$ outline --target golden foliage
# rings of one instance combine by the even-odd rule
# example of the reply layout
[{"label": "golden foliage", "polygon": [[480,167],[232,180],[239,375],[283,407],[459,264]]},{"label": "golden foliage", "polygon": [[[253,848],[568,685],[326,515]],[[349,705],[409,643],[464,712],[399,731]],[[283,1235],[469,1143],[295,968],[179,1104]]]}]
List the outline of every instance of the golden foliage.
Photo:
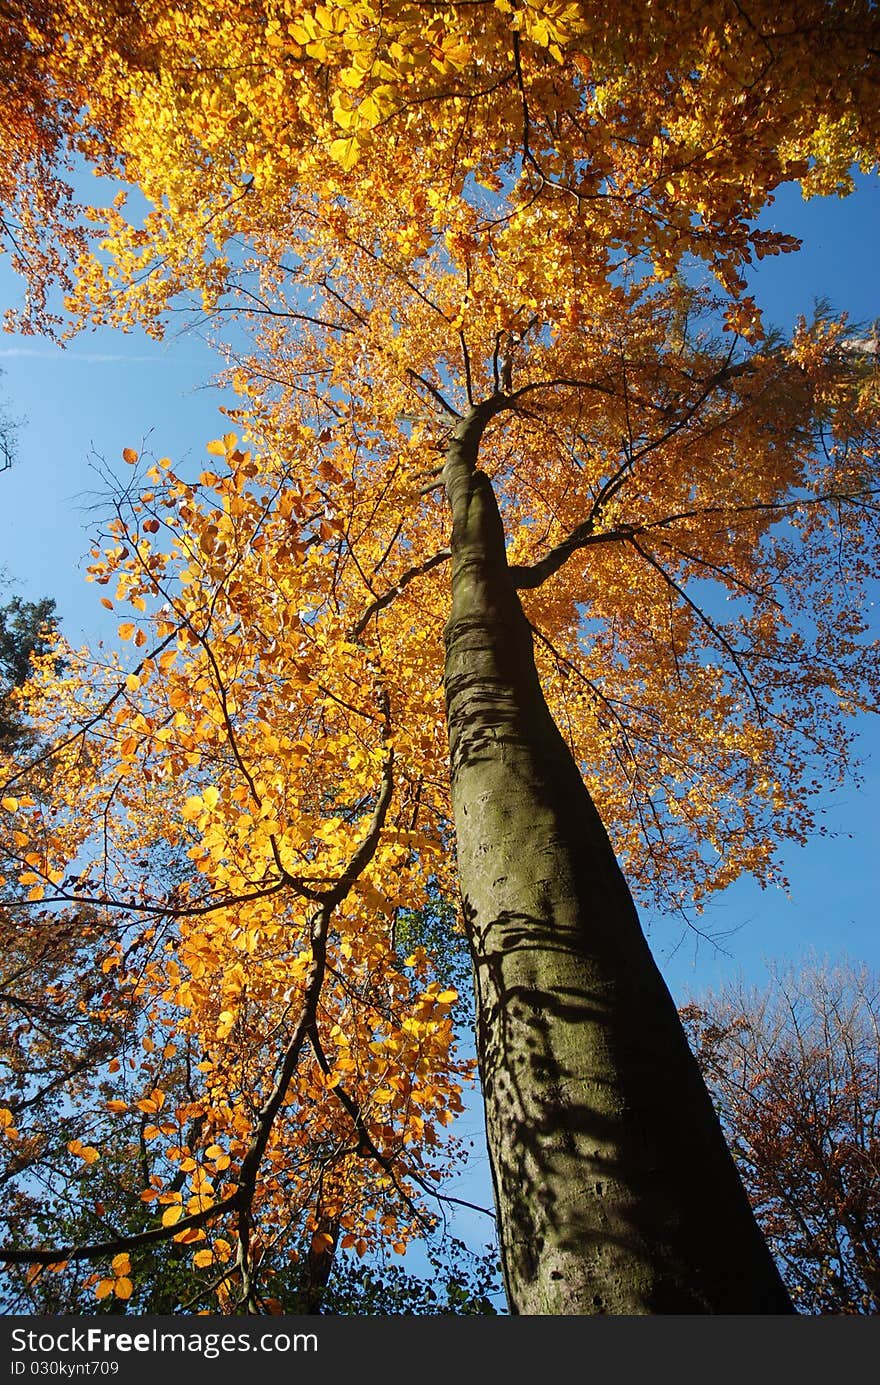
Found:
[{"label": "golden foliage", "polygon": [[[875,365],[848,354],[844,324],[818,319],[785,344],[769,341],[741,276],[750,259],[791,249],[791,238],[756,230],[752,220],[780,183],[798,178],[807,193],[848,190],[852,163],[874,163],[880,118],[870,81],[878,18],[871,5],[733,5],[590,7],[553,0],[416,6],[411,3],[116,5],[68,2],[17,27],[17,83],[52,82],[23,124],[3,129],[0,201],[14,205],[7,175],[17,163],[46,198],[32,203],[34,246],[66,204],[52,159],[64,148],[137,189],[104,209],[71,213],[35,279],[78,261],[66,304],[73,323],[108,322],[161,334],[166,310],[183,295],[234,345],[232,424],[199,473],[125,449],[131,477],[88,567],[125,647],[44,657],[25,696],[45,753],[2,774],[10,920],[30,919],[20,954],[36,949],[87,1064],[65,1076],[64,1149],[83,1166],[116,1129],[140,1130],[143,1199],[231,1307],[230,1263],[248,1288],[265,1256],[301,1254],[277,1229],[294,1227],[318,1254],[327,1222],[358,1255],[385,1239],[400,1252],[425,1223],[424,1195],[457,1151],[442,1138],[472,1067],[455,1053],[455,999],[422,948],[400,957],[398,921],[455,892],[443,698],[448,520],[437,477],[451,429],[482,399],[498,405],[479,454],[502,505],[512,579],[523,592],[544,690],[636,889],[679,906],[748,873],[773,881],[779,844],[807,837],[820,784],[847,766],[846,714],[877,701],[877,666],[859,593],[877,573],[872,531],[878,427]],[[4,1133],[25,1168],[55,1147],[24,1068],[35,1051],[50,1071],[47,1033],[13,1019],[1,1034],[19,1092]],[[127,1298],[132,1281],[114,1262],[95,1292]],[[98,982],[80,986],[83,955],[98,956]]]}]

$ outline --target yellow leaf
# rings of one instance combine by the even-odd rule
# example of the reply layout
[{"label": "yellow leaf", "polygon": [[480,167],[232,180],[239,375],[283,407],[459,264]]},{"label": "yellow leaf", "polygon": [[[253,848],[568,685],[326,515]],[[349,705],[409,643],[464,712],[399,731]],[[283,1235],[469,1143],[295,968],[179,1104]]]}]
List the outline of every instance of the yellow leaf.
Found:
[{"label": "yellow leaf", "polygon": [[14,797],[8,796],[0,800],[0,804],[6,811],[13,812],[17,811],[19,804],[19,800]]},{"label": "yellow leaf", "polygon": [[147,1114],[154,1114],[161,1110],[165,1102],[166,1097],[164,1092],[159,1089],[154,1089],[149,1096],[140,1100],[135,1103],[136,1107]]},{"label": "yellow leaf", "polygon": [[119,639],[126,640],[130,640],[135,631],[135,625],[131,622],[124,622],[119,625],[118,630]]},{"label": "yellow leaf", "polygon": [[203,1248],[194,1253],[193,1262],[196,1267],[201,1268],[206,1267],[212,1263],[214,1259],[214,1255],[212,1250],[208,1248]]},{"label": "yellow leaf", "polygon": [[127,689],[132,692],[136,691],[140,686],[140,680],[137,675],[132,673],[127,676],[125,683]]},{"label": "yellow leaf", "polygon": [[124,448],[122,454],[123,459],[128,465],[133,465],[137,463],[139,455],[134,449],[128,448]]},{"label": "yellow leaf", "polygon": [[111,1264],[114,1274],[118,1277],[128,1275],[131,1269],[130,1258],[128,1252],[122,1252],[113,1257]]},{"label": "yellow leaf", "polygon": [[207,445],[207,452],[213,455],[226,456],[226,448],[222,439],[216,439],[211,441]]},{"label": "yellow leaf", "polygon": [[196,1195],[188,1198],[186,1204],[187,1210],[190,1214],[194,1214],[204,1210],[213,1205],[214,1199],[212,1195],[213,1190],[213,1186],[208,1179],[206,1190],[199,1190]]},{"label": "yellow leaf", "polygon": [[133,1285],[130,1278],[123,1276],[115,1281],[114,1286],[114,1292],[116,1297],[122,1300],[127,1300],[131,1297],[133,1290]]},{"label": "yellow leaf", "polygon": [[162,1216],[162,1224],[165,1226],[171,1226],[177,1223],[181,1218],[183,1214],[183,1208],[179,1203],[166,1208]]},{"label": "yellow leaf", "polygon": [[358,109],[357,115],[360,124],[372,127],[381,119],[381,108],[375,99],[372,95],[368,95],[361,103]]},{"label": "yellow leaf", "polygon": [[114,1280],[109,1278],[105,1278],[100,1280],[95,1289],[95,1294],[98,1299],[102,1300],[110,1296],[114,1288]]},{"label": "yellow leaf", "polygon": [[346,105],[335,104],[333,115],[335,123],[343,130],[349,130],[355,118],[355,113]]},{"label": "yellow leaf", "polygon": [[360,149],[356,138],[352,136],[347,138],[340,138],[332,141],[329,148],[330,157],[347,172],[358,162],[360,155]]}]

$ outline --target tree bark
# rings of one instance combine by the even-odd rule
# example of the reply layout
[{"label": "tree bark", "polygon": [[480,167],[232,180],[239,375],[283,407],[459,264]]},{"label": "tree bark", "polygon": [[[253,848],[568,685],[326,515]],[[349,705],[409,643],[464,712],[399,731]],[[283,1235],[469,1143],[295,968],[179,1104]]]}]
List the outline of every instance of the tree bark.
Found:
[{"label": "tree bark", "polygon": [[541,694],[530,630],[508,572],[503,526],[491,484],[476,464],[483,427],[504,402],[498,395],[473,408],[457,427],[446,456],[445,481],[453,518],[452,559],[453,607],[446,631],[446,689],[454,813],[464,915],[474,962],[479,1056],[506,1287],[511,1312],[519,1314],[790,1313],[793,1307],[756,1223],[671,997],[647,947],[632,899],[594,804]]}]

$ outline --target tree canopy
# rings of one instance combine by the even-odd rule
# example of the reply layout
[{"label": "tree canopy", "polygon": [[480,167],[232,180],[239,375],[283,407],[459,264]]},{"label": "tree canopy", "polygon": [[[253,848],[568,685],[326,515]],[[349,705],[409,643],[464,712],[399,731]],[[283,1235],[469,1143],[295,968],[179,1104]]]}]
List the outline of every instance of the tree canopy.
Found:
[{"label": "tree canopy", "polygon": [[[16,193],[0,185],[34,328],[105,322],[161,333],[170,312],[194,305],[216,332],[238,400],[201,473],[126,448],[131,474],[93,548],[88,574],[120,617],[118,651],[64,649],[64,668],[39,660],[26,701],[43,753],[5,766],[2,802],[12,836],[6,916],[31,948],[69,936],[99,963],[85,995],[78,951],[54,959],[57,1004],[75,1011],[81,1075],[37,1088],[23,1075],[36,1021],[14,1017],[6,1038],[20,1085],[3,1118],[19,1195],[9,1198],[12,1262],[126,1256],[148,1237],[175,1236],[228,1304],[260,1302],[260,1276],[303,1243],[366,1250],[384,1237],[399,1250],[426,1225],[426,1198],[456,1150],[441,1137],[474,1066],[457,1048],[454,1003],[430,949],[400,947],[400,920],[457,893],[454,855],[477,808],[451,798],[445,711],[470,698],[452,754],[458,783],[508,734],[449,661],[457,618],[447,574],[455,559],[459,596],[476,572],[489,625],[521,629],[512,685],[533,656],[545,701],[637,896],[682,908],[745,873],[777,881],[779,847],[813,831],[816,792],[850,767],[850,713],[876,705],[878,667],[862,593],[876,575],[877,378],[874,361],[849,347],[849,325],[821,311],[785,340],[766,330],[743,277],[752,259],[794,248],[754,222],[779,184],[796,179],[807,193],[848,192],[853,164],[876,164],[878,15],[870,3],[584,9],[582,5],[496,4],[23,6],[7,63],[27,97],[0,154],[41,192],[15,224]],[[97,1211],[87,1245],[53,1245],[38,1208],[88,1186],[86,1172],[134,1115],[140,1126],[146,1231],[124,1234]],[[123,184],[106,210],[87,210],[63,187],[64,154]],[[44,293],[48,273],[70,276],[63,313]],[[48,1130],[44,1097],[64,1093],[64,1119]],[[462,910],[479,973],[482,924]],[[481,846],[479,871],[492,888],[502,874]],[[128,1273],[95,1279],[106,1296]]]}]

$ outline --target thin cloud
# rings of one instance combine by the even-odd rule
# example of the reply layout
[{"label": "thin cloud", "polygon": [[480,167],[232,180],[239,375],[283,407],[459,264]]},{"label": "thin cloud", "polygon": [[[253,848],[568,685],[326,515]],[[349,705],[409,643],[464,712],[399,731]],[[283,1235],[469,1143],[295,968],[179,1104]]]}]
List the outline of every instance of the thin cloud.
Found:
[{"label": "thin cloud", "polygon": [[0,359],[23,358],[93,364],[115,363],[136,364],[204,365],[207,361],[188,358],[184,359],[170,356],[128,355],[120,353],[76,353],[64,351],[51,351],[25,347],[0,348]]}]

